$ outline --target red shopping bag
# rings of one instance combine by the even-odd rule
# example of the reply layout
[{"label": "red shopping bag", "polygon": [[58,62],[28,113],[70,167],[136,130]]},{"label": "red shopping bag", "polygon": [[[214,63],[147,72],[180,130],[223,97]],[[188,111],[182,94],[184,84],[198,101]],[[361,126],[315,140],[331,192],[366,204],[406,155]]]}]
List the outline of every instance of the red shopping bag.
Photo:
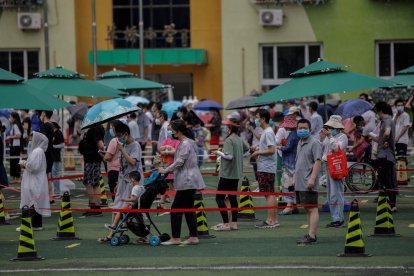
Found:
[{"label": "red shopping bag", "polygon": [[327,160],[328,170],[330,175],[332,179],[338,180],[342,179],[347,176],[348,176],[348,171],[346,153],[339,148],[341,147],[338,147],[338,151],[331,154],[327,156]]}]

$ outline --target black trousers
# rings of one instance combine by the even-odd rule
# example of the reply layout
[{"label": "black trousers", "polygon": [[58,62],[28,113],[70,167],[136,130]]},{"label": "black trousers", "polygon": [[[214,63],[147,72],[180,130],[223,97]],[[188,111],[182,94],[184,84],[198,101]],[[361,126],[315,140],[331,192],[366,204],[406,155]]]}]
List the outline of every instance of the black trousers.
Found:
[{"label": "black trousers", "polygon": [[37,228],[42,227],[42,216],[36,212],[33,206],[30,209],[31,219],[32,223],[32,227]]},{"label": "black trousers", "polygon": [[388,189],[396,189],[395,172],[395,164],[385,158],[379,158],[378,161],[378,176],[379,180],[380,188],[384,188],[387,189],[387,194],[390,201],[390,204],[391,208],[396,206],[396,191],[391,191]]},{"label": "black trousers", "polygon": [[[229,179],[220,177],[217,190],[220,191],[237,191],[238,189],[238,185],[239,179]],[[219,208],[226,208],[226,204],[225,201],[226,195],[222,194],[217,194],[216,197],[216,201]],[[238,208],[238,204],[237,197],[236,195],[227,195],[228,199],[229,197],[230,204],[232,208]],[[228,212],[226,211],[220,211],[223,221],[223,223],[228,223],[229,221]],[[237,222],[238,216],[238,211],[236,210],[237,211],[232,211],[232,222]]]},{"label": "black trousers", "polygon": [[[172,212],[170,216],[171,218],[172,238],[181,238],[181,227],[183,214],[184,214],[189,231],[189,237],[197,237],[197,222],[195,212]],[[176,193],[173,204],[172,203],[171,209],[189,209],[194,208],[194,197],[196,190],[194,189],[190,189],[188,190],[181,190]]]},{"label": "black trousers", "polygon": [[112,170],[108,172],[108,183],[110,190],[110,191],[112,195],[112,199],[114,202],[115,196],[114,191],[115,193],[115,188],[118,182],[119,171],[112,171]]},{"label": "black trousers", "polygon": [[10,160],[10,176],[19,178],[21,175],[21,169],[19,163],[18,165],[22,147],[18,146],[10,146],[10,157],[12,157]]},{"label": "black trousers", "polygon": [[141,153],[142,159],[141,157],[142,168],[145,173],[146,170],[145,165],[145,161],[143,157],[144,156],[144,152],[146,149],[146,143],[142,144],[140,142],[141,149]]}]

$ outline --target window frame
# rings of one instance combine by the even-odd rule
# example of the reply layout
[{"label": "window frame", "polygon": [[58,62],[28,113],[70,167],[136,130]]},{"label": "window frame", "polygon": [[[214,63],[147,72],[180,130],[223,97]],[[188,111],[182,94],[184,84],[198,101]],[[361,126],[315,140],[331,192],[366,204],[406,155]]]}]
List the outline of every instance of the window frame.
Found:
[{"label": "window frame", "polygon": [[8,54],[8,68],[2,68],[8,71],[12,72],[12,63],[11,54],[14,52],[23,52],[23,67],[24,75],[20,77],[22,77],[26,79],[29,79],[29,75],[28,68],[29,68],[28,63],[28,52],[37,52],[38,56],[38,70],[40,70],[40,49],[38,48],[29,48],[25,49],[19,48],[0,48],[0,52],[4,53],[5,52],[9,53]]},{"label": "window frame", "polygon": [[[383,79],[389,79],[395,76],[396,72],[395,71],[394,45],[395,43],[402,44],[406,43],[407,44],[414,44],[414,40],[379,40],[375,41],[375,64],[376,76]],[[390,46],[390,75],[388,76],[380,76],[380,66],[379,68],[380,63],[379,50],[379,45],[382,44],[389,44]]]},{"label": "window frame", "polygon": [[[278,78],[278,65],[277,67],[278,56],[277,52],[278,47],[292,47],[303,46],[305,49],[304,57],[305,55],[305,66],[309,65],[309,46],[320,46],[320,58],[323,58],[323,44],[319,42],[313,42],[311,43],[299,43],[277,44],[271,44],[267,43],[258,45],[260,49],[259,54],[260,78],[260,86],[277,86],[282,84],[292,79],[290,78]],[[263,47],[273,47],[273,63],[274,79],[264,79],[263,76],[264,71],[263,64],[264,66],[263,57]]]}]

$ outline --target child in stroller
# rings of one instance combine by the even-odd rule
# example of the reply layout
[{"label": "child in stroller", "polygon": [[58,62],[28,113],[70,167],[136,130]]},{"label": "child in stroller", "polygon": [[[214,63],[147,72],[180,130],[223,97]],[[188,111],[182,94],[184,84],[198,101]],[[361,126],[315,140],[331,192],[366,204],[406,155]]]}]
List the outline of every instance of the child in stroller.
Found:
[{"label": "child in stroller", "polygon": [[[111,240],[111,245],[127,244],[130,241],[129,236],[124,234],[125,231],[129,230],[140,238],[135,242],[139,244],[149,243],[154,246],[158,245],[159,243],[170,239],[169,234],[161,234],[148,213],[146,215],[150,223],[149,225],[144,224],[143,213],[132,212],[124,214],[124,218],[115,225],[111,226],[112,231]],[[130,175],[130,183],[134,185],[133,191],[136,186],[139,193],[132,193],[130,198],[124,199],[121,201],[128,202],[133,202],[132,206],[127,209],[150,209],[153,202],[158,194],[164,194],[168,187],[164,177],[155,170],[147,180],[144,186],[140,186],[139,183],[138,177],[132,171]],[[150,226],[152,225],[160,236],[152,235],[148,240],[148,236],[150,233]],[[139,191],[142,191],[141,195]]]}]

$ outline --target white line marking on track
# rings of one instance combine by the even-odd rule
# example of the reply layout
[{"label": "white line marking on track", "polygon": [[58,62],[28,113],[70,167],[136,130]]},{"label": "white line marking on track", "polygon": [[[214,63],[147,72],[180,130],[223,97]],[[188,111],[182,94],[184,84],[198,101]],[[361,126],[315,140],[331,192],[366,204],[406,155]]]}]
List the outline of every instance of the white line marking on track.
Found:
[{"label": "white line marking on track", "polygon": [[210,267],[188,266],[169,266],[165,267],[112,267],[104,268],[100,267],[94,268],[50,268],[28,269],[19,269],[11,270],[4,269],[0,270],[0,273],[23,272],[53,272],[86,271],[162,271],[181,270],[191,271],[196,270],[213,271],[242,270],[272,270],[276,269],[297,270],[321,270],[325,271],[334,270],[349,270],[347,271],[366,270],[414,270],[414,266],[342,266],[224,266]]}]

